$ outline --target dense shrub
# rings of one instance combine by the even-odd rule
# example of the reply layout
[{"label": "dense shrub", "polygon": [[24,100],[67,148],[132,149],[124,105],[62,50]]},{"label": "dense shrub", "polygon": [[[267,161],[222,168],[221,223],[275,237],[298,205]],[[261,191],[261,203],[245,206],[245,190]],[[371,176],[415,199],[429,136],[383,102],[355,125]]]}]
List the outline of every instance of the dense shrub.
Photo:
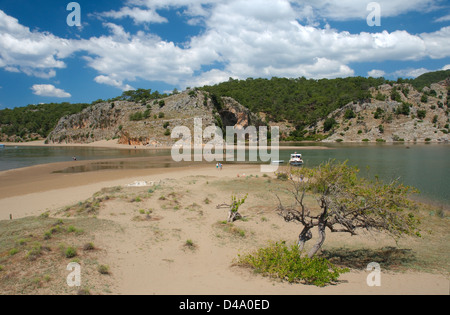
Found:
[{"label": "dense shrub", "polygon": [[420,119],[424,119],[426,117],[427,111],[425,110],[418,110],[417,113],[417,117]]},{"label": "dense shrub", "polygon": [[324,132],[327,132],[331,130],[337,123],[335,119],[333,118],[328,118],[324,123]]},{"label": "dense shrub", "polygon": [[323,258],[319,258],[315,257],[311,259],[307,257],[302,257],[296,245],[289,247],[283,242],[279,243],[272,243],[267,247],[259,249],[255,253],[244,256],[239,256],[239,265],[252,268],[256,272],[264,275],[281,279],[293,283],[303,282],[307,284],[314,285],[322,287],[333,283],[338,280],[340,275],[350,271],[347,269],[339,268],[335,266],[327,260]]},{"label": "dense shrub", "polygon": [[374,119],[378,119],[382,118],[383,114],[384,114],[384,110],[380,108],[377,108],[376,112],[374,114]]},{"label": "dense shrub", "polygon": [[347,109],[344,116],[345,119],[351,119],[356,118],[356,116],[355,112],[351,109]]}]

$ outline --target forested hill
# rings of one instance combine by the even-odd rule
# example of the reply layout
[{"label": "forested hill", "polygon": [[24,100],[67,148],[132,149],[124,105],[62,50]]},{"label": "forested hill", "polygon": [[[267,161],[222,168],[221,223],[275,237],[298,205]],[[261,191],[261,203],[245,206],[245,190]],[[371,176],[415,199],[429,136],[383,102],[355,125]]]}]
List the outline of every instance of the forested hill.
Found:
[{"label": "forested hill", "polygon": [[341,107],[353,101],[361,101],[371,98],[369,88],[378,86],[388,82],[382,78],[376,79],[372,78],[352,77],[351,78],[337,79],[308,80],[304,78],[294,79],[279,78],[265,79],[230,80],[214,86],[206,86],[201,89],[219,97],[226,96],[231,97],[248,108],[255,113],[262,112],[268,115],[267,120],[277,122],[286,120],[297,125],[298,129],[305,127]]},{"label": "forested hill", "polygon": [[383,78],[371,78],[355,77],[317,80],[301,78],[295,79],[278,78],[264,79],[230,80],[213,86],[206,86],[202,89],[218,97],[226,96],[231,97],[254,112],[266,114],[266,121],[278,122],[287,121],[296,127],[298,134],[290,134],[295,138],[301,138],[301,131],[306,127],[317,122],[336,110],[352,102],[362,103],[371,98],[370,88],[385,84],[408,83],[420,91],[426,86],[444,80],[450,76],[450,70],[427,73],[415,79],[398,79],[398,81],[389,81]]},{"label": "forested hill", "polygon": [[63,117],[77,113],[90,106],[90,104],[50,103],[51,104],[30,105],[12,109],[5,109],[0,111],[0,140],[5,141],[28,141],[46,138],[50,132],[54,129],[59,120]]},{"label": "forested hill", "polygon": [[[36,140],[45,139],[54,129],[61,118],[79,113],[83,110],[105,101],[100,99],[88,104],[82,103],[72,104],[67,102],[61,103],[54,103],[34,105],[29,105],[25,107],[17,107],[13,109],[8,109],[0,110],[0,141],[15,142],[24,142]],[[152,93],[151,90],[140,89],[129,91],[124,92],[121,96],[108,100],[108,102],[121,101],[126,101],[139,103],[161,98],[167,97],[167,94],[161,94],[157,91]]]},{"label": "forested hill", "polygon": [[420,91],[425,87],[430,86],[431,84],[439,82],[444,80],[450,77],[450,70],[442,70],[444,71],[439,71],[426,73],[420,76],[413,80],[404,80],[402,81],[406,83],[410,83],[419,91]]},{"label": "forested hill", "polygon": [[[220,100],[220,97],[231,97],[254,113],[262,113],[261,117],[265,118],[267,123],[287,123],[294,128],[289,130],[290,138],[295,139],[301,139],[306,128],[325,118],[331,113],[352,102],[363,103],[372,97],[370,89],[378,87],[384,84],[394,85],[394,83],[409,83],[420,92],[425,87],[450,77],[450,70],[427,73],[413,80],[407,79],[399,79],[395,82],[380,78],[371,78],[355,77],[317,80],[302,78],[293,79],[283,78],[261,79],[231,80],[212,86],[206,86],[195,89],[208,92],[213,100]],[[139,89],[135,91],[128,91],[113,99],[95,101],[91,104],[69,104],[71,103],[31,105],[19,108],[0,110],[0,141],[28,141],[46,138],[55,127],[61,118],[79,113],[84,109],[102,102],[126,101],[147,105],[157,100],[161,100],[169,96],[143,89]],[[173,94],[179,93],[175,89]]]}]

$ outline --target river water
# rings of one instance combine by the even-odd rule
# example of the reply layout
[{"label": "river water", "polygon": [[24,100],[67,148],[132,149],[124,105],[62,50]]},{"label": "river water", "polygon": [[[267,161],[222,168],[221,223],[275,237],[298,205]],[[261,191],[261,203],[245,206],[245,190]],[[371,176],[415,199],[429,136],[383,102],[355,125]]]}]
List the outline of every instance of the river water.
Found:
[{"label": "river water", "polygon": [[[357,166],[361,170],[360,175],[372,177],[376,175],[386,182],[398,178],[406,185],[413,186],[420,190],[422,198],[431,200],[446,205],[450,205],[450,145],[418,144],[414,145],[406,144],[313,144],[327,149],[311,149],[301,148],[312,144],[299,143],[288,146],[299,146],[296,150],[280,148],[280,160],[288,161],[291,153],[295,151],[303,154],[306,167],[313,167],[332,159],[339,161],[347,161],[351,165]],[[8,170],[41,164],[68,161],[72,161],[72,157],[76,156],[78,160],[125,159],[135,157],[157,157],[146,163],[121,163],[120,168],[143,168],[160,167],[162,163],[156,163],[160,157],[166,161],[170,154],[170,150],[131,150],[101,148],[79,147],[7,147],[0,150],[0,171]],[[119,168],[113,163],[99,163],[97,169],[94,162],[89,168],[72,168],[74,172],[90,171]]]}]

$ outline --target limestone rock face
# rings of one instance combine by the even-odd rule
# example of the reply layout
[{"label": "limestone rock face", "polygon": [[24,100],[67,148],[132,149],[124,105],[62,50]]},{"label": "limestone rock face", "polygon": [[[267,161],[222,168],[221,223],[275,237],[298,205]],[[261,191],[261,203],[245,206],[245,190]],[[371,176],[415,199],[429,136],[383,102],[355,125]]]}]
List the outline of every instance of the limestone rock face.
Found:
[{"label": "limestone rock face", "polygon": [[[324,142],[420,142],[446,143],[450,142],[449,125],[448,90],[450,79],[436,84],[432,84],[430,88],[425,88],[420,92],[416,90],[409,84],[382,85],[377,89],[371,88],[373,99],[363,103],[350,103],[330,114],[327,119],[332,118],[337,122],[329,132],[324,131],[325,118],[307,129],[310,134],[322,134],[325,138]],[[390,100],[393,89],[397,90],[402,102]],[[355,118],[350,118],[345,114],[352,110]],[[406,114],[401,110],[406,107]],[[385,97],[384,101],[380,100]]]},{"label": "limestone rock face", "polygon": [[[116,139],[119,144],[125,144],[133,146],[171,146],[180,139],[171,139],[171,132],[176,127],[187,127],[194,135],[194,118],[202,119],[202,129],[215,124],[224,128],[228,126],[234,126],[238,128],[253,125],[258,127],[264,124],[259,117],[231,98],[222,98],[223,107],[218,113],[214,106],[207,92],[189,90],[160,100],[155,100],[145,103],[137,103],[122,101],[100,103],[86,109],[78,114],[62,118],[56,127],[47,138],[48,143],[90,143],[95,141]],[[143,114],[138,120],[130,118],[137,113]],[[159,101],[164,101],[162,105]]]}]

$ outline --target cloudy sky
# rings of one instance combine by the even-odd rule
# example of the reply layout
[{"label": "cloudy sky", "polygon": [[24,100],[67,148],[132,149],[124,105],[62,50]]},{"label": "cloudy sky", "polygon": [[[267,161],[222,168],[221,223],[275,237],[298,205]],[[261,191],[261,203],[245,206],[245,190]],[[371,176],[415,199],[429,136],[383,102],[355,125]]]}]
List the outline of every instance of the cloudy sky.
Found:
[{"label": "cloudy sky", "polygon": [[[144,88],[163,92],[225,81],[231,77],[236,79],[282,77],[332,78],[354,76],[383,76],[390,79],[401,77],[416,77],[426,72],[450,68],[450,2],[446,0],[380,0],[376,2],[361,0],[113,0],[78,0],[81,26],[70,26],[67,20],[77,22],[75,12],[66,10],[70,0],[0,0],[0,108],[21,106],[46,102],[90,102],[99,98],[106,99],[120,95],[125,89]],[[380,8],[380,25],[373,25],[377,20],[377,8]]]}]

